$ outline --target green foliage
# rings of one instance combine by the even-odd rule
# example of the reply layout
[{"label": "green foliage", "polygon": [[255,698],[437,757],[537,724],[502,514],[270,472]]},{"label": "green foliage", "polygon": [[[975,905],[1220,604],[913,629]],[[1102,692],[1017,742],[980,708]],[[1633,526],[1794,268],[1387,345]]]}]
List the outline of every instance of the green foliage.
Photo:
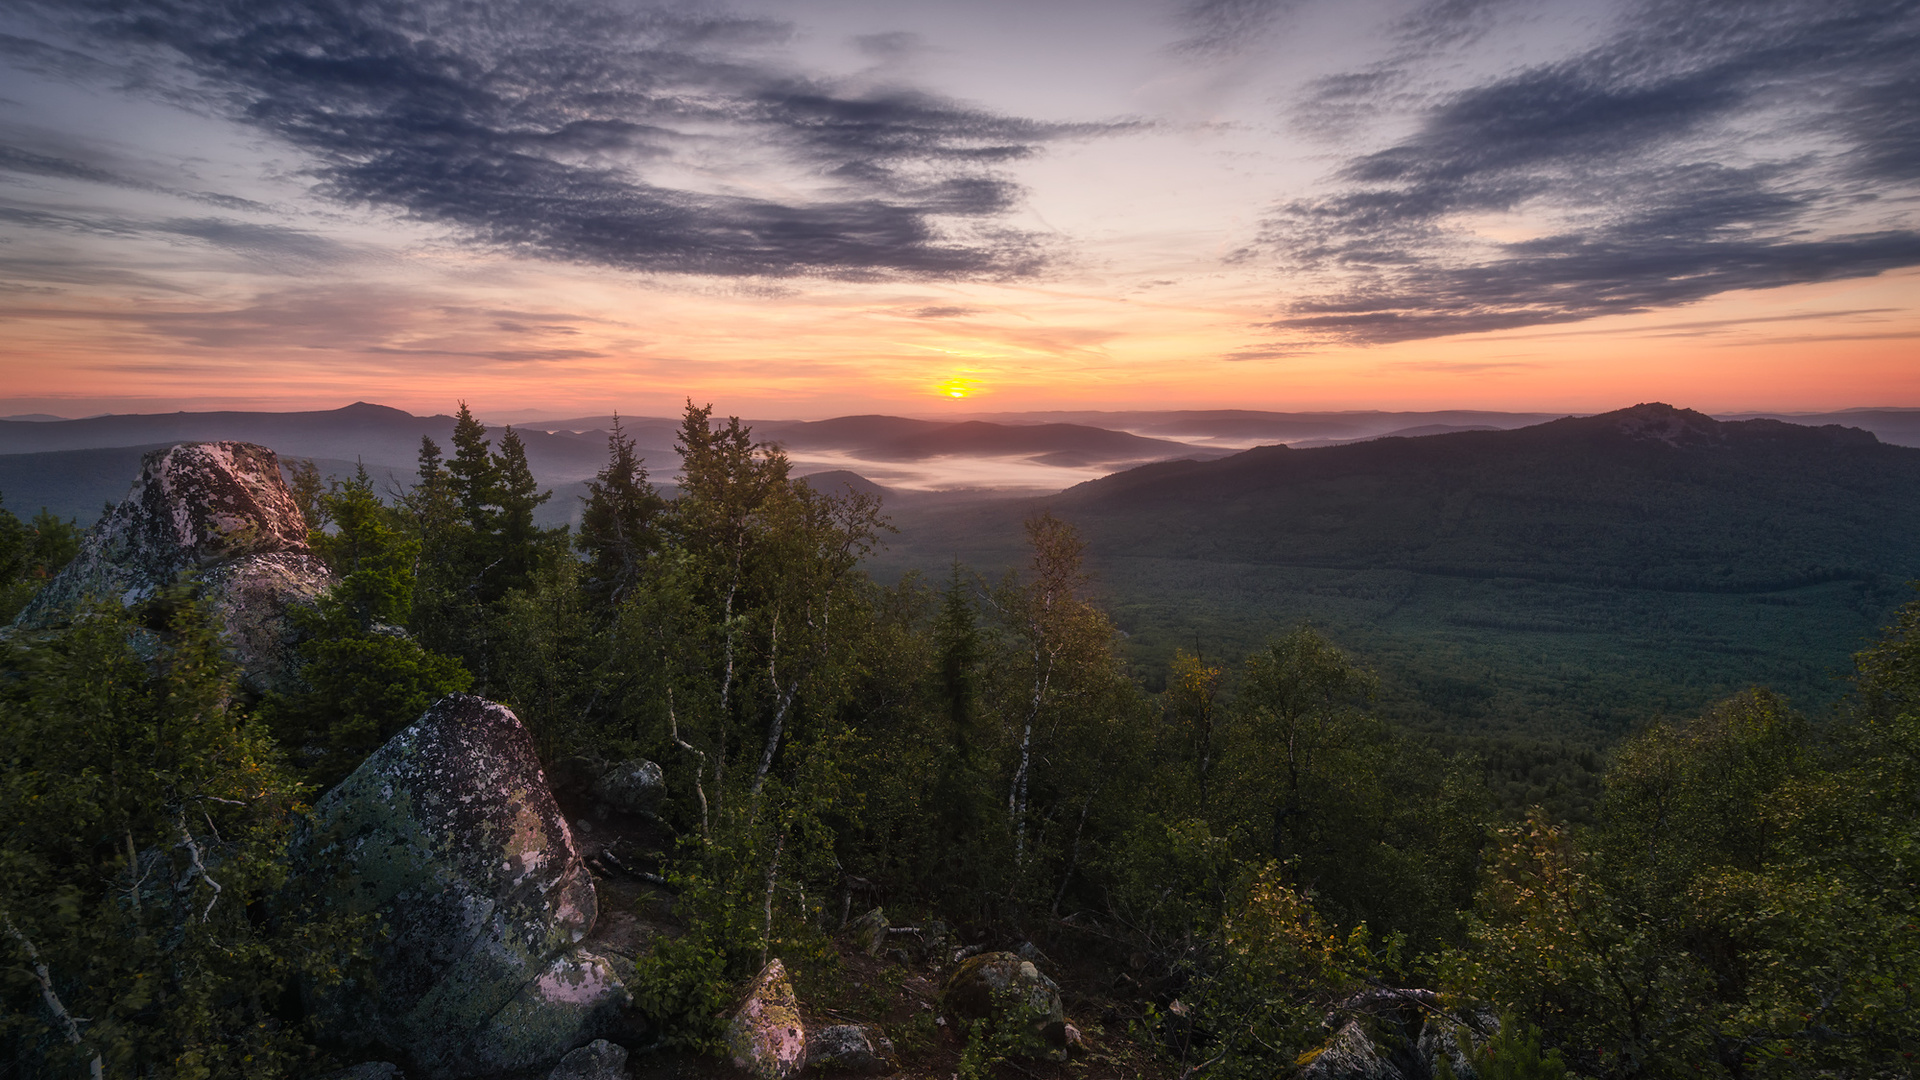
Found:
[{"label": "green foliage", "polygon": [[1377,953],[1364,925],[1342,937],[1325,924],[1308,898],[1287,883],[1283,867],[1270,861],[1240,887],[1219,929],[1201,958],[1192,964],[1193,978],[1182,998],[1205,1038],[1197,1047],[1176,1039],[1176,1051],[1213,1078],[1267,1077],[1290,1068],[1296,1059],[1322,1038],[1321,1021],[1329,1006],[1363,986],[1367,978],[1398,966],[1399,939],[1388,939]]},{"label": "green foliage", "polygon": [[[303,795],[263,729],[232,710],[232,682],[204,616],[192,603],[179,603],[167,633],[156,637],[103,610],[59,634],[15,636],[1,648],[0,741],[7,764],[0,781],[0,1025],[13,1048],[15,1068],[37,1075],[73,1075],[97,1060],[108,1075],[271,1077],[295,1074],[307,1055],[298,1014],[282,1008],[296,981],[337,979],[356,929],[316,912],[289,910],[262,920],[286,877],[283,850]],[[133,639],[149,641],[151,660],[135,655]]]},{"label": "green foliage", "polygon": [[41,587],[64,567],[78,552],[81,532],[73,521],[62,522],[44,509],[29,522],[23,522],[0,505],[0,622],[10,622]]},{"label": "green foliage", "polygon": [[313,530],[311,544],[339,577],[313,610],[292,613],[308,637],[300,646],[302,687],[264,701],[261,714],[281,741],[292,748],[310,780],[326,787],[344,777],[373,750],[419,716],[440,696],[472,687],[472,678],[458,660],[426,649],[403,630],[413,613],[421,539],[406,535],[398,515],[379,501],[364,468],[350,481],[334,483],[319,499],[321,518],[333,525],[333,531]]},{"label": "green foliage", "polygon": [[[1552,1049],[1542,1050],[1542,1031],[1508,1016],[1501,1022],[1499,1030],[1477,1048],[1464,1040],[1467,1058],[1480,1080],[1567,1080],[1569,1073],[1559,1051]],[[1437,1060],[1436,1080],[1454,1080],[1451,1060],[1442,1054]]]},{"label": "green foliage", "polygon": [[[1539,819],[1501,835],[1480,899],[1473,946],[1446,964],[1454,984],[1489,998],[1545,1031],[1583,1072],[1611,1076],[1666,1075],[1701,1067],[1735,1076],[1798,1075],[1809,1069],[1859,1076],[1903,1068],[1916,1048],[1909,1021],[1920,955],[1912,929],[1919,914],[1910,877],[1920,845],[1916,723],[1909,713],[1887,718],[1869,710],[1831,731],[1816,730],[1772,695],[1757,690],[1725,701],[1689,723],[1656,723],[1621,747],[1610,770],[1601,826],[1585,837]],[[1876,667],[1867,662],[1862,699],[1870,702]]]}]

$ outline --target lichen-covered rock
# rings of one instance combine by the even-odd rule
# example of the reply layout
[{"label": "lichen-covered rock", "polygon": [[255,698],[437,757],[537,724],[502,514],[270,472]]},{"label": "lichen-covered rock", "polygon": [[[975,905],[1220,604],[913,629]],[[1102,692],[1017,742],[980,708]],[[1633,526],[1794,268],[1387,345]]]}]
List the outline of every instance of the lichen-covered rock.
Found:
[{"label": "lichen-covered rock", "polygon": [[841,1024],[822,1028],[807,1035],[806,1066],[823,1070],[878,1075],[894,1072],[898,1068],[895,1047],[877,1024]]},{"label": "lichen-covered rock", "polygon": [[616,1027],[630,996],[607,960],[574,948],[595,922],[594,887],[538,765],[530,736],[510,710],[477,697],[457,693],[443,699],[369,758],[316,805],[311,826],[295,847],[296,867],[336,911],[381,917],[388,935],[374,945],[374,987],[346,985],[318,1004],[324,1025],[340,1039],[376,1042],[406,1056],[411,1071],[434,1077],[461,1077],[542,1066]]},{"label": "lichen-covered rock", "polygon": [[548,1076],[548,1080],[625,1080],[628,1055],[627,1049],[604,1040],[596,1040],[588,1045],[569,1052]]},{"label": "lichen-covered rock", "polygon": [[952,973],[942,993],[942,1006],[947,1016],[963,1030],[973,1021],[985,1020],[1012,1036],[1014,1052],[1025,1056],[1064,1060],[1066,1055],[1065,1016],[1057,986],[1029,961],[1009,952],[993,952],[971,957]]},{"label": "lichen-covered rock", "polygon": [[184,443],[145,455],[141,476],[125,499],[89,529],[73,562],[38,592],[14,623],[27,630],[61,626],[95,603],[108,602],[131,608],[156,597],[190,571],[199,571],[201,595],[224,633],[227,650],[241,668],[244,683],[257,694],[286,685],[295,670],[300,633],[286,616],[289,606],[311,604],[333,579],[307,545],[307,523],[287,488],[273,450],[242,442]]},{"label": "lichen-covered rock", "polygon": [[756,977],[728,1026],[726,1041],[734,1064],[762,1080],[785,1080],[805,1066],[807,1055],[807,1038],[797,1001],[782,962],[777,958],[770,961]]},{"label": "lichen-covered rock", "polygon": [[612,764],[592,783],[589,794],[592,799],[610,810],[626,813],[651,812],[665,794],[665,780],[660,766],[651,761],[635,759]]}]

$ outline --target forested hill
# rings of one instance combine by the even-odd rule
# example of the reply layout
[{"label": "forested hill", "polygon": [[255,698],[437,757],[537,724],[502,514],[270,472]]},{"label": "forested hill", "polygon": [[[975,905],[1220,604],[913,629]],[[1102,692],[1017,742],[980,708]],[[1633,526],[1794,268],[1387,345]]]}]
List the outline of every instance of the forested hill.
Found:
[{"label": "forested hill", "polygon": [[1652,714],[1688,712],[1747,685],[1768,685],[1817,710],[1836,698],[1851,656],[1911,593],[1904,585],[1920,571],[1920,449],[1886,445],[1864,430],[1757,420],[1725,422],[1658,403],[1505,431],[1473,431],[1309,449],[1262,447],[1215,461],[1150,464],[1026,503],[891,508],[901,531],[876,570],[938,573],[952,556],[983,569],[1018,565],[1017,518],[1047,508],[1081,529],[1100,592],[1145,671],[1163,670],[1177,647],[1230,658],[1306,620],[1316,624],[1381,672],[1386,713],[1430,730],[1605,744]]},{"label": "forested hill", "polygon": [[1395,438],[1314,450],[1261,447],[1219,461],[1153,464],[1078,486],[1059,499],[1059,508],[1088,531],[1132,555],[1345,568],[1392,566],[1427,574],[1530,579],[1640,589],[1762,592],[1840,580],[1867,582],[1920,575],[1920,449],[1883,445],[1870,432],[1837,426],[1806,427],[1769,420],[1726,422],[1662,404],[1647,404],[1598,416],[1564,419],[1523,429]]}]

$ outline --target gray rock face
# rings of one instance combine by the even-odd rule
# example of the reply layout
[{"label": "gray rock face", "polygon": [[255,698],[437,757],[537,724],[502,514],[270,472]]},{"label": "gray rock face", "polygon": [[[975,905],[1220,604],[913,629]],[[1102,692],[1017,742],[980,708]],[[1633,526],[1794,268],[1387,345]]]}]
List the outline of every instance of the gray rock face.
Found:
[{"label": "gray rock face", "polygon": [[374,947],[374,987],[346,986],[318,1005],[324,1025],[339,1038],[381,1044],[405,1056],[410,1072],[433,1077],[464,1077],[550,1066],[568,1051],[619,1028],[629,996],[612,961],[576,947],[596,919],[595,889],[538,766],[530,736],[510,710],[476,696],[449,695],[375,753],[316,805],[311,828],[295,847],[295,865],[337,911],[378,915],[389,931]]},{"label": "gray rock face", "polygon": [[569,1052],[549,1075],[548,1080],[624,1080],[626,1075],[628,1052],[622,1047],[604,1040],[596,1040],[588,1045]]},{"label": "gray rock face", "polygon": [[878,1026],[870,1024],[842,1024],[822,1028],[807,1035],[806,1067],[825,1070],[878,1075],[894,1072],[897,1068],[895,1047]]},{"label": "gray rock face", "polygon": [[611,764],[590,786],[589,795],[595,801],[613,811],[627,813],[651,812],[665,794],[665,783],[661,767],[651,761],[635,759]]},{"label": "gray rock face", "polygon": [[89,530],[74,561],[36,595],[14,624],[25,629],[44,629],[64,624],[95,602],[116,602],[130,608],[161,593],[188,571],[200,571],[202,594],[224,632],[229,655],[241,666],[245,685],[257,694],[284,684],[294,674],[299,634],[286,617],[288,606],[310,603],[333,579],[307,545],[307,523],[285,485],[276,455],[271,449],[240,442],[184,443],[145,455],[140,478],[124,500]]}]

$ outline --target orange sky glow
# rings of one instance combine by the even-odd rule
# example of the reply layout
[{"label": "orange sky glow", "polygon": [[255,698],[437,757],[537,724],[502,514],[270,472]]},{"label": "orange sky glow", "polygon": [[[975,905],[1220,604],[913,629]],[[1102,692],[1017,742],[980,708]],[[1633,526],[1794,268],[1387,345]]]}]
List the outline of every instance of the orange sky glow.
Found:
[{"label": "orange sky glow", "polygon": [[[413,8],[355,9],[369,25],[299,46],[333,64],[289,65],[196,40],[250,41],[270,15],[223,8],[196,24],[142,19],[143,0],[94,12],[29,0],[1,21],[0,96],[12,104],[0,118],[0,415],[336,407],[360,399],[430,414],[463,400],[492,418],[673,414],[689,398],[744,416],[805,419],[870,412],[933,416],[1057,409],[1443,409],[1596,412],[1654,399],[1716,413],[1920,406],[1920,181],[1899,44],[1913,28],[1870,2],[1852,18],[1797,0],[1732,11],[1701,2],[1428,0],[1059,3],[665,2],[644,19],[596,0],[486,0],[520,39],[447,25],[412,52],[377,53]],[[378,101],[338,71],[385,71]],[[488,71],[470,87],[443,84],[452,71]]]}]

